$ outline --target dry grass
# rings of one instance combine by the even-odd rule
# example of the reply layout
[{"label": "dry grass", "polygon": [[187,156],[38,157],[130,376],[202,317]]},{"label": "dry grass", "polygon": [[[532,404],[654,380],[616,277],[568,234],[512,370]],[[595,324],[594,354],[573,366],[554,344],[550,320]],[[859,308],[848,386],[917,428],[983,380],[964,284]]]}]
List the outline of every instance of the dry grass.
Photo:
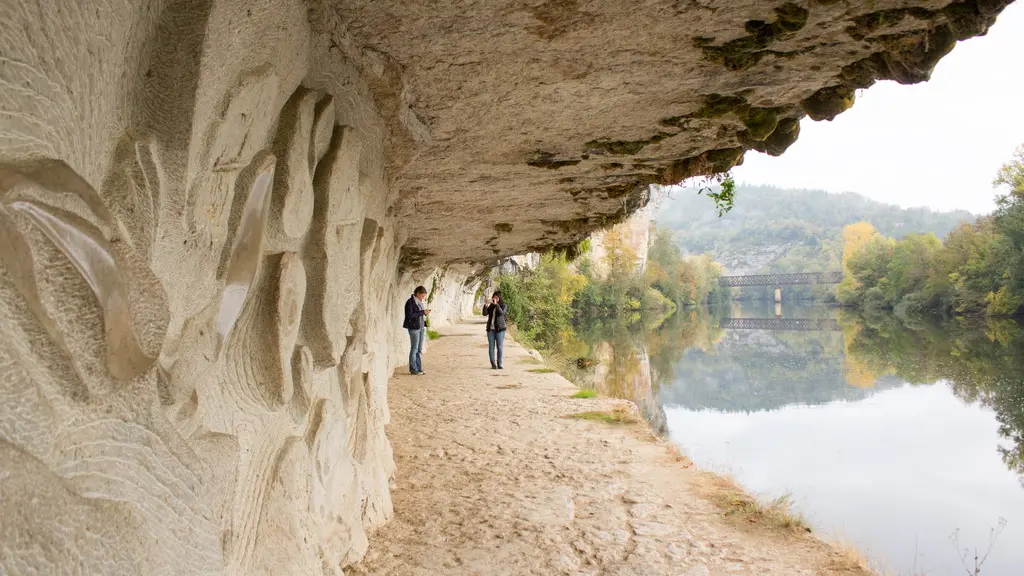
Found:
[{"label": "dry grass", "polygon": [[761,502],[749,494],[732,479],[725,476],[704,472],[699,488],[701,495],[720,508],[727,517],[738,517],[750,523],[765,526],[772,529],[810,532],[810,528],[800,516],[792,510],[792,500],[790,495],[786,494],[768,502]]},{"label": "dry grass", "polygon": [[[761,502],[749,494],[732,478],[708,472],[699,472],[695,484],[698,494],[714,504],[722,510],[724,517],[731,517],[740,521],[772,530],[776,530],[798,534],[805,534],[811,532],[811,528],[799,514],[792,510],[792,497],[786,494],[768,502]],[[890,576],[889,572],[880,572],[872,567],[870,561],[853,546],[839,538],[827,543],[833,550],[828,562],[818,572],[819,576]],[[922,574],[915,574],[912,576],[925,576]]]},{"label": "dry grass", "polygon": [[540,368],[528,369],[527,372],[540,374],[544,374],[555,373],[556,371],[550,368],[544,367],[545,368]]},{"label": "dry grass", "polygon": [[524,364],[532,364],[534,365],[541,364],[543,362],[532,356],[525,356],[517,361]]},{"label": "dry grass", "polygon": [[[693,466],[692,460],[681,452],[679,446],[671,442],[666,442],[666,450],[673,461],[681,464],[685,469]],[[660,442],[660,437],[656,439]]]},{"label": "dry grass", "polygon": [[610,424],[620,425],[623,424],[632,424],[638,421],[636,417],[625,407],[621,407],[608,411],[590,411],[571,414],[564,417],[584,420],[601,421]]},{"label": "dry grass", "polygon": [[[857,576],[889,576],[890,572],[880,572],[874,569],[868,559],[856,548],[845,540],[836,538],[828,542],[835,551],[835,555],[825,567],[829,574]],[[916,573],[909,576],[924,576],[924,573]]]},{"label": "dry grass", "polygon": [[[885,576],[872,568],[870,563],[858,549],[849,542],[843,539],[837,538],[828,542],[831,546],[836,549],[836,557],[833,561],[829,562],[827,568],[830,570],[848,574],[869,574],[872,576]],[[911,576],[924,576],[919,574],[915,574]]]}]

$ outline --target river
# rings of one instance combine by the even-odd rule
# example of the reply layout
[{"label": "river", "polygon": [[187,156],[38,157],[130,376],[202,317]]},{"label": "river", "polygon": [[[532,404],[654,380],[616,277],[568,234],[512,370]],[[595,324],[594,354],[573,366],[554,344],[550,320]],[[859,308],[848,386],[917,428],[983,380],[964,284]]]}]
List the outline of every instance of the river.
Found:
[{"label": "river", "polygon": [[856,548],[879,569],[895,574],[939,576],[974,574],[974,554],[987,555],[979,575],[1020,576],[1024,573],[1024,325],[1010,320],[938,323],[901,321],[890,315],[861,316],[829,307],[737,306],[716,315],[704,310],[684,310],[666,319],[627,323],[613,320],[581,326],[562,344],[563,370],[572,379],[603,394],[633,399],[656,431],[674,441],[699,467],[729,474],[763,500],[789,493],[798,511],[822,538],[842,540]]}]

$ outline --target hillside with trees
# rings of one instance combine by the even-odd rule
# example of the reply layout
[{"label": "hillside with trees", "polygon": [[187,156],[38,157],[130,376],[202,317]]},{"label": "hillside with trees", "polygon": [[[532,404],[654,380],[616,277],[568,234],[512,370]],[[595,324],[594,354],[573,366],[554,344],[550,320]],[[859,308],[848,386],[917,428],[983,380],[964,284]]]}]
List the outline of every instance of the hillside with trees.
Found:
[{"label": "hillside with trees", "polygon": [[[669,230],[684,255],[708,254],[723,266],[725,274],[750,274],[770,272],[813,272],[840,269],[843,256],[843,227],[863,220],[884,236],[900,239],[909,234],[928,233],[943,238],[962,223],[975,221],[975,216],[966,211],[938,212],[923,208],[906,209],[872,200],[855,193],[833,194],[818,190],[798,190],[761,186],[738,185],[736,189],[734,209],[719,218],[715,203],[691,189],[676,189],[661,199],[654,216],[659,228]],[[793,287],[784,292],[784,297],[801,298],[834,299],[835,289],[831,286]],[[748,288],[736,294],[739,298],[771,298],[770,288]]]}]

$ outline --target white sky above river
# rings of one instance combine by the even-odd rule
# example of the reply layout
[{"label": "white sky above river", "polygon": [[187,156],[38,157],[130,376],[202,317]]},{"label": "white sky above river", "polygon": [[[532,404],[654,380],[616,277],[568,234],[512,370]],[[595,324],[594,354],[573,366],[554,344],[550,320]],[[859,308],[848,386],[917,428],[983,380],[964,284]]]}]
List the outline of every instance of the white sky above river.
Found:
[{"label": "white sky above river", "polygon": [[978,214],[990,212],[994,207],[994,193],[991,182],[1000,166],[1011,158],[1014,149],[1024,141],[1024,51],[1024,2],[1016,2],[1005,9],[987,35],[959,43],[937,66],[929,82],[907,87],[887,80],[859,93],[855,106],[831,122],[815,122],[806,117],[802,123],[800,139],[779,158],[748,151],[744,165],[733,170],[737,183],[774,185],[779,187],[822,189],[833,192],[854,191],[880,201],[907,207],[924,206],[939,210],[965,209]]}]

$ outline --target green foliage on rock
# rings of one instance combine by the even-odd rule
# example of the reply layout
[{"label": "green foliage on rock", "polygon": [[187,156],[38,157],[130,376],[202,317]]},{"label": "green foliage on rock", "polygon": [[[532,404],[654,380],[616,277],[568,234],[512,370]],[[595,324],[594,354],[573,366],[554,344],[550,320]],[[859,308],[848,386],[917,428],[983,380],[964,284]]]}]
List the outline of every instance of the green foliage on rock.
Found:
[{"label": "green foliage on rock", "polygon": [[564,257],[553,253],[543,255],[537,269],[500,277],[498,284],[508,309],[508,317],[515,325],[517,338],[524,344],[535,348],[548,349],[557,341],[563,331],[568,330],[574,314],[572,305],[577,293],[586,285],[586,279],[577,272],[573,271]]},{"label": "green foliage on rock", "polygon": [[680,249],[674,242],[672,232],[666,229],[658,228],[653,231],[648,256],[646,275],[646,283],[672,302],[678,306],[695,306],[707,302],[709,296],[718,289],[718,279],[721,274],[721,268],[709,255],[687,258],[683,256]]}]

